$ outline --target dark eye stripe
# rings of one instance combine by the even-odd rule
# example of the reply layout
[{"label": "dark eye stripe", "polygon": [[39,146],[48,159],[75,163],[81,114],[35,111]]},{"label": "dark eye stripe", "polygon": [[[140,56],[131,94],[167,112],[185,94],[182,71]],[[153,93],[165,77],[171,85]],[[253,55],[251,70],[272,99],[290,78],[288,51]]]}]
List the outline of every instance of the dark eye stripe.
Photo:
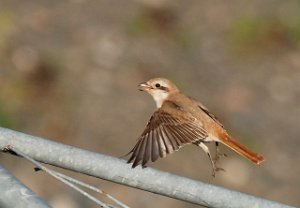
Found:
[{"label": "dark eye stripe", "polygon": [[169,89],[167,87],[161,86],[158,88],[165,91],[169,91]]}]

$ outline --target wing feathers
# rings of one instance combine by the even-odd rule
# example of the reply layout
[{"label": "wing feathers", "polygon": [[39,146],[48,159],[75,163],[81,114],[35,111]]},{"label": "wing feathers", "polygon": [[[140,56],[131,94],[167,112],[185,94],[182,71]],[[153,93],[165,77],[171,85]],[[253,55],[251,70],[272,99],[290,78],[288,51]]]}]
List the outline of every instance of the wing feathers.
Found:
[{"label": "wing feathers", "polygon": [[179,147],[183,146],[181,145],[183,144],[189,142],[185,140],[184,137],[181,136],[178,131],[180,130],[175,128],[177,127],[172,126],[168,126],[168,132],[169,130],[171,137],[170,135],[171,140],[172,140],[176,141]]},{"label": "wing feathers", "polygon": [[128,163],[131,163],[135,158],[138,151],[137,151],[139,147],[139,146],[142,141],[140,138],[137,143],[134,147],[130,152],[131,154],[132,152],[132,154],[129,160],[128,159]]},{"label": "wing feathers", "polygon": [[163,139],[163,138],[158,129],[155,129],[155,130],[157,133],[157,137],[154,139],[157,141],[158,145],[159,152],[159,156],[163,158],[164,157],[166,156],[167,152],[167,147],[166,147],[164,142]]},{"label": "wing feathers", "polygon": [[142,159],[145,147],[145,141],[144,137],[143,137],[140,143],[139,147],[136,151],[137,153],[135,157],[135,159],[133,163],[132,167],[136,167],[139,163],[141,160]]},{"label": "wing feathers", "polygon": [[159,126],[158,129],[160,130],[161,134],[161,138],[166,148],[166,153],[169,154],[173,153],[174,149],[173,151],[173,147],[168,138],[169,137],[167,133],[163,127],[161,126]]},{"label": "wing feathers", "polygon": [[151,132],[153,133],[152,136],[153,136],[152,139],[152,146],[151,161],[153,162],[157,160],[160,154],[159,151],[160,153],[160,149],[158,145],[158,139],[159,141],[158,135],[156,129]]},{"label": "wing feathers", "polygon": [[145,138],[145,142],[144,140],[145,146],[145,148],[142,162],[142,166],[144,166],[149,160],[151,156],[152,140],[152,131],[150,131],[148,135]]},{"label": "wing feathers", "polygon": [[174,117],[169,113],[159,109],[152,116],[147,124],[146,128],[139,139],[137,143],[131,151],[131,156],[127,163],[133,162],[132,168],[136,167],[140,163],[144,166],[151,160],[152,162],[156,161],[159,157],[163,158],[168,154],[170,154],[182,147],[183,145],[193,143],[197,141],[201,140],[207,137],[207,133],[202,127],[201,123],[197,123],[195,119]]}]

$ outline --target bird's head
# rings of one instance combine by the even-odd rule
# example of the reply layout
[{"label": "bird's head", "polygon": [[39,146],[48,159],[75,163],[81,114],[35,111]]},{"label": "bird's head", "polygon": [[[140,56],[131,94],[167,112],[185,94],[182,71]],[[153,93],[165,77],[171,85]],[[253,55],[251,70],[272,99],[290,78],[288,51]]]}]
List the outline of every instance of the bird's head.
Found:
[{"label": "bird's head", "polygon": [[156,103],[158,109],[159,108],[160,108],[163,103],[169,96],[169,95],[180,91],[178,89],[176,86],[176,85],[169,80],[164,78],[155,78],[143,83],[139,84],[139,90],[149,93],[152,96]]}]

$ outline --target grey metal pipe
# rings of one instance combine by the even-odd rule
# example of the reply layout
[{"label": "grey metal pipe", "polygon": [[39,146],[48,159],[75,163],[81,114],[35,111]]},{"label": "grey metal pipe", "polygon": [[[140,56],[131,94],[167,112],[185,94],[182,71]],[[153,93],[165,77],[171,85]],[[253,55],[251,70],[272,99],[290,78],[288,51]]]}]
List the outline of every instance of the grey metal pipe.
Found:
[{"label": "grey metal pipe", "polygon": [[198,181],[153,169],[148,167],[143,169],[139,167],[132,169],[130,165],[123,160],[113,157],[80,149],[48,140],[7,129],[0,127],[0,148],[2,149],[8,145],[11,145],[25,153],[36,160],[71,170],[100,178],[117,183],[133,187],[158,194],[181,200],[208,207],[221,208],[282,208],[290,206],[267,200],[238,192],[213,185],[203,183]]},{"label": "grey metal pipe", "polygon": [[50,208],[50,206],[42,199],[33,192],[27,187],[23,184],[15,177],[11,174],[3,167],[0,164],[0,207],[6,208],[11,207],[33,208]]}]

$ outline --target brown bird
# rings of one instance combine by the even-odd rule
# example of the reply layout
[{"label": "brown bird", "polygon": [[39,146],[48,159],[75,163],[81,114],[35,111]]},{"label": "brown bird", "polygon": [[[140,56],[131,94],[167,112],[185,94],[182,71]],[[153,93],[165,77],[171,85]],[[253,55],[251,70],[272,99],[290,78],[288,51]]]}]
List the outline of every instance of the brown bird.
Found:
[{"label": "brown bird", "polygon": [[176,86],[170,80],[163,78],[155,78],[139,85],[139,90],[149,93],[154,99],[156,103],[157,109],[149,120],[145,129],[139,138],[135,146],[129,153],[131,156],[127,163],[133,163],[131,168],[135,168],[140,162],[143,168],[150,159],[154,163],[159,157],[163,158],[187,144],[194,144],[201,147],[208,155],[213,168],[213,176],[217,170],[222,169],[216,167],[216,161],[218,157],[218,150],[215,160],[211,156],[209,149],[204,143],[215,142],[217,146],[219,142],[225,145],[244,157],[256,164],[260,163],[265,160],[261,155],[254,153],[245,146],[241,144],[231,137],[226,131],[223,126],[211,112],[199,102],[182,94]]}]

